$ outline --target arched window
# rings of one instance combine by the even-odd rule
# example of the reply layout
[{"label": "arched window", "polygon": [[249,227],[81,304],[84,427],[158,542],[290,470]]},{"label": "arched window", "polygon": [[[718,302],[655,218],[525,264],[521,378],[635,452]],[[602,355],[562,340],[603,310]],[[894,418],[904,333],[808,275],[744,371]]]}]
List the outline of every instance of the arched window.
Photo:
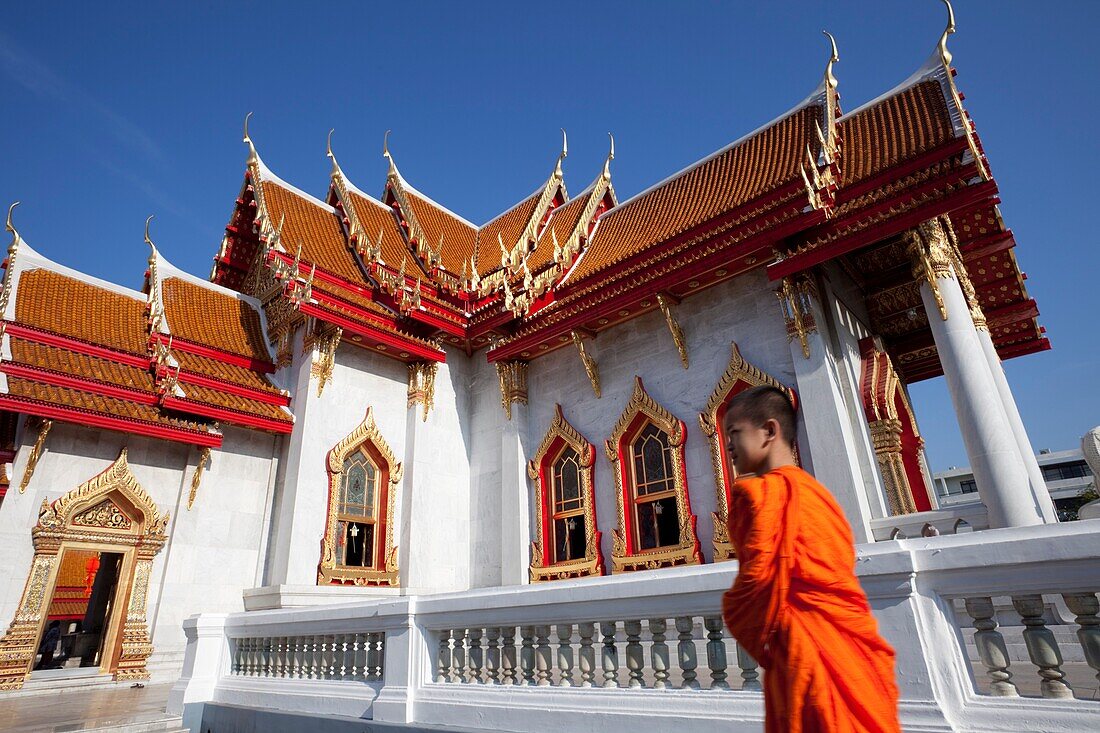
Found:
[{"label": "arched window", "polygon": [[640,379],[636,377],[634,392],[605,447],[616,479],[620,523],[613,537],[613,566],[615,571],[632,570],[702,562],[695,526],[696,518],[691,513],[684,464],[685,425],[649,397]]},{"label": "arched window", "polygon": [[396,495],[403,467],[395,459],[368,410],[363,422],[328,453],[329,493],[328,517],[318,572],[318,584],[398,585],[397,550],[393,543],[393,525]]},{"label": "arched window", "polygon": [[374,568],[376,563],[376,536],[375,529],[377,517],[377,484],[380,471],[362,447],[345,464],[337,520],[338,564],[346,567],[357,568]]},{"label": "arched window", "polygon": [[531,581],[536,581],[603,574],[603,563],[600,551],[600,534],[596,529],[593,481],[594,447],[565,420],[559,404],[550,427],[535,457],[528,465],[529,477],[536,482],[536,538],[532,544]]},{"label": "arched window", "polygon": [[[773,386],[785,392],[797,408],[797,394],[769,375],[746,361],[742,356],[736,343],[731,343],[731,360],[708,401],[706,409],[699,415],[701,428],[710,441],[712,461],[715,478],[717,505],[718,511],[711,514],[714,524],[713,544],[715,561],[733,558],[735,554],[727,532],[728,511],[731,487],[737,476],[737,470],[729,459],[725,437],[722,427],[727,406],[734,396],[747,389],[757,386]],[[796,447],[795,456],[797,461],[798,455]]]}]

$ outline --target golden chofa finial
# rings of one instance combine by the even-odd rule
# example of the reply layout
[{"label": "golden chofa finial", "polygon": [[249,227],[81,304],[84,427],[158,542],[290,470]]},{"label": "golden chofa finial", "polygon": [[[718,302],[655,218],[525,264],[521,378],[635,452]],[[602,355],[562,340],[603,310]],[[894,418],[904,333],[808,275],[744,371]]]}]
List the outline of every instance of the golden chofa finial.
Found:
[{"label": "golden chofa finial", "polygon": [[947,48],[947,42],[948,36],[956,32],[955,20],[952,6],[949,0],[943,0],[948,12],[948,20],[947,25],[941,36],[938,46],[939,53],[944,65],[949,68],[953,57]]},{"label": "golden chofa finial", "polygon": [[155,215],[150,215],[146,220],[145,224],[144,239],[145,243],[150,246],[153,254],[154,257],[156,252],[156,247],[150,236],[150,223],[154,216]]},{"label": "golden chofa finial", "polygon": [[5,229],[13,235],[14,241],[18,241],[21,237],[13,224],[12,215],[13,211],[22,202],[16,201],[10,205],[7,215]]},{"label": "golden chofa finial", "polygon": [[331,141],[334,130],[334,128],[329,130],[326,146],[326,155],[332,162],[332,167],[331,176],[342,175],[342,172],[332,150]]},{"label": "golden chofa finial", "polygon": [[255,164],[258,162],[259,158],[258,154],[251,138],[250,137],[248,127],[249,118],[252,116],[252,112],[248,112],[244,120],[243,133],[243,141],[249,146],[249,156],[247,162],[250,166]]},{"label": "golden chofa finial", "polygon": [[830,88],[835,90],[838,85],[838,81],[833,72],[833,64],[839,61],[838,51],[835,39],[829,31],[823,30],[823,34],[829,39],[831,46],[831,54],[824,73],[824,82]]},{"label": "golden chofa finial", "polygon": [[610,180],[611,176],[610,169],[610,163],[615,157],[615,147],[613,134],[609,132],[610,146],[609,152],[605,162],[602,175],[605,179]]},{"label": "golden chofa finial", "polygon": [[383,152],[383,157],[387,159],[389,163],[389,168],[388,175],[397,175],[396,167],[392,156],[388,147],[388,140],[391,130],[387,130],[384,135]]},{"label": "golden chofa finial", "polygon": [[555,171],[556,176],[562,177],[563,173],[562,168],[562,161],[567,157],[568,153],[567,137],[565,129],[561,129],[563,138],[561,151],[557,159]]}]

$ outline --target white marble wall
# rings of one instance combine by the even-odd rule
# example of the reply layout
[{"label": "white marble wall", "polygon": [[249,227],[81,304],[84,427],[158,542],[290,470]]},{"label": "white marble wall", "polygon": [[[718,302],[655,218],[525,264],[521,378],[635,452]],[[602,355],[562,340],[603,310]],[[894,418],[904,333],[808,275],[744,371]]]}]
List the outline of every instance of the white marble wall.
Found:
[{"label": "white marble wall", "polygon": [[[736,341],[744,358],[787,385],[795,385],[794,374],[784,321],[771,285],[763,272],[753,272],[686,300],[675,308],[675,316],[685,332],[691,368],[684,370],[662,313],[654,312],[602,333],[585,348],[598,361],[603,397],[595,399],[578,354],[571,345],[531,362],[529,374],[529,445],[533,453],[550,425],[556,402],[561,404],[566,418],[597,448],[595,475],[596,506],[605,560],[610,566],[612,530],[618,525],[614,481],[603,443],[609,436],[632,394],[635,374],[641,377],[650,396],[687,425],[686,466],[690,499],[704,558],[712,560],[713,524],[710,517],[717,504],[709,443],[699,427],[698,417],[730,360],[730,341]],[[533,492],[529,490],[532,537],[535,522]]]}]

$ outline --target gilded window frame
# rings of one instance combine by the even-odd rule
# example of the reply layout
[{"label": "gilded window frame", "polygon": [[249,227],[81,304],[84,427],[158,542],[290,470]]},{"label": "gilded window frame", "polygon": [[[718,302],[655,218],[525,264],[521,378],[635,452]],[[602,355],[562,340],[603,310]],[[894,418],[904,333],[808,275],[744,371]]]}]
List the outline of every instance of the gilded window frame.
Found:
[{"label": "gilded window frame", "polygon": [[[715,562],[735,558],[735,552],[728,536],[727,528],[730,490],[737,474],[730,475],[729,466],[721,423],[725,408],[731,398],[742,391],[758,386],[770,386],[782,390],[791,400],[793,406],[798,407],[797,393],[767,373],[745,360],[736,342],[731,342],[731,357],[726,369],[708,400],[704,411],[699,414],[700,427],[709,441],[715,482],[717,511],[711,514],[714,525],[713,545]],[[796,447],[796,461],[798,456]]]},{"label": "gilded window frame", "polygon": [[[635,376],[634,389],[609,438],[605,442],[605,450],[611,465],[615,483],[618,515],[618,528],[613,531],[612,572],[624,572],[680,565],[694,565],[703,563],[696,527],[696,517],[691,512],[685,463],[686,425],[649,396],[640,377]],[[651,422],[668,436],[674,491],[680,525],[679,545],[646,551],[637,550],[634,546],[634,521],[627,514],[628,501],[632,518],[634,511],[634,492],[631,447],[630,441],[646,422]]]},{"label": "gilded window frame", "polygon": [[[317,585],[396,586],[400,585],[397,548],[394,544],[394,525],[396,500],[403,474],[403,466],[397,460],[374,420],[373,409],[368,407],[363,421],[328,452],[326,463],[328,478],[328,507],[317,578]],[[369,456],[384,465],[376,465],[380,473],[377,490],[387,493],[376,500],[385,524],[383,530],[382,551],[375,556],[375,568],[353,568],[337,564],[336,550],[340,492],[345,462],[354,454],[367,446],[374,449],[375,456]],[[375,543],[379,542],[376,528]]]},{"label": "gilded window frame", "polygon": [[[535,539],[531,544],[530,581],[537,582],[578,577],[599,576],[606,573],[601,548],[602,533],[598,530],[594,489],[595,446],[584,438],[564,417],[560,403],[555,408],[555,415],[534,457],[527,465],[528,477],[532,480],[536,505],[536,526]],[[579,461],[580,489],[585,529],[586,549],[585,558],[550,564],[553,548],[549,546],[549,524],[552,520],[552,477],[553,463],[567,446],[577,454]]]}]

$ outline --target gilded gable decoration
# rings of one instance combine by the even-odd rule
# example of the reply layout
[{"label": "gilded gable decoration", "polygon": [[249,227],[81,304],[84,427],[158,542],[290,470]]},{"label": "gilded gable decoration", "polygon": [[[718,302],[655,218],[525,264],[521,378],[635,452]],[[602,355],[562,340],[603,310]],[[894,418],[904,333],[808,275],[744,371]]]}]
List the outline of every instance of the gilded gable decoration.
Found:
[{"label": "gilded gable decoration", "polygon": [[530,578],[532,582],[604,574],[604,565],[600,546],[601,534],[597,528],[593,477],[596,449],[565,419],[560,405],[556,405],[554,418],[534,457],[528,464],[528,476],[533,481],[536,503],[536,534],[531,546]]},{"label": "gilded gable decoration", "polygon": [[689,369],[689,359],[684,332],[676,319],[672,310],[673,300],[670,296],[661,293],[657,295],[657,300],[661,311],[665,318],[676,347],[680,357],[681,363],[684,369]]},{"label": "gilded gable decoration", "polygon": [[328,452],[327,463],[329,486],[328,512],[317,579],[318,585],[398,586],[397,548],[394,544],[394,525],[396,498],[402,477],[403,470],[375,422],[372,409],[368,408],[363,422]]},{"label": "gilded gable decoration", "polygon": [[696,529],[696,518],[691,512],[684,459],[686,435],[686,425],[654,401],[647,393],[640,377],[636,376],[634,390],[605,447],[615,480],[619,528],[613,531],[612,563],[615,572],[702,563],[702,559]]},{"label": "gilded gable decoration", "polygon": [[126,613],[118,618],[105,633],[102,671],[112,672],[116,680],[140,680],[149,678],[146,663],[153,650],[146,621],[148,587],[153,559],[167,541],[168,514],[162,514],[131,472],[124,448],[118,459],[102,472],[53,502],[43,501],[38,522],[31,532],[35,553],[16,615],[0,643],[0,689],[19,689],[30,672],[62,554],[66,548],[76,544],[81,548],[119,553],[123,556],[115,598]]},{"label": "gilded gable decoration", "polygon": [[730,489],[737,475],[736,467],[731,464],[727,454],[722,426],[726,407],[733,396],[747,389],[758,386],[771,386],[781,390],[791,399],[793,406],[798,404],[795,392],[745,360],[735,342],[731,344],[731,359],[699,418],[701,429],[709,440],[716,487],[717,511],[711,514],[714,524],[713,546],[715,562],[735,557],[727,531],[728,512],[730,497]]},{"label": "gilded gable decoration", "polygon": [[570,334],[572,340],[577,349],[587,376],[591,384],[595,397],[600,399],[601,395],[601,385],[597,362],[591,355],[587,353],[585,345],[581,336],[578,332],[574,330]]}]

